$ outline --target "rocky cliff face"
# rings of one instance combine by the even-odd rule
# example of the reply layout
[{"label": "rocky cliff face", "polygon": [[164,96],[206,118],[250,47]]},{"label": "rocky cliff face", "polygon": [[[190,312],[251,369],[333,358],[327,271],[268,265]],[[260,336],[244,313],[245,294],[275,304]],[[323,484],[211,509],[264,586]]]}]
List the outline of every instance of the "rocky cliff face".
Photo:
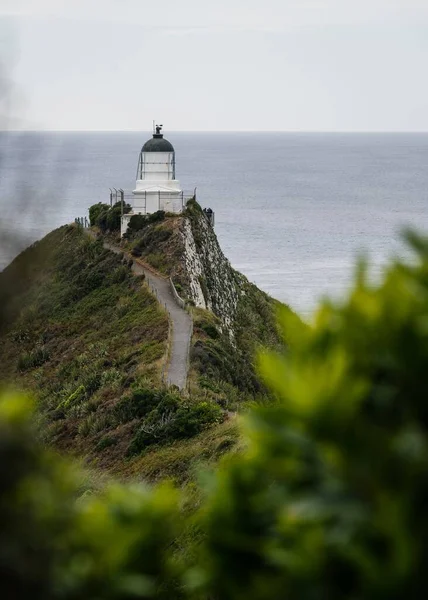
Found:
[{"label": "rocky cliff face", "polygon": [[193,366],[202,378],[207,378],[211,381],[227,381],[242,390],[254,392],[264,391],[258,379],[255,365],[257,353],[261,347],[280,348],[282,343],[277,327],[276,312],[279,303],[249,282],[245,276],[233,269],[221,249],[214,231],[197,202],[191,201],[181,219],[177,234],[182,249],[175,254],[179,258],[172,277],[179,280],[183,294],[191,304],[202,310],[193,312],[195,333],[191,355]]},{"label": "rocky cliff face", "polygon": [[186,216],[182,220],[180,231],[183,242],[183,251],[182,260],[184,268],[183,281],[190,301],[197,307],[209,310],[216,314],[229,332],[233,333],[233,326],[236,315],[239,299],[243,292],[242,288],[245,278],[232,269],[231,265],[222,252],[215,234],[204,214],[195,202],[189,206]]}]

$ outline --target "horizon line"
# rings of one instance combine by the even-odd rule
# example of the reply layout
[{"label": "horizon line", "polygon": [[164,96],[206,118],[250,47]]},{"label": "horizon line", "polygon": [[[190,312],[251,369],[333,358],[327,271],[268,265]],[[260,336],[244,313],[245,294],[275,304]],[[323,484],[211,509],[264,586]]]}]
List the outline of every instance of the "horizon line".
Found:
[{"label": "horizon line", "polygon": [[[300,134],[428,134],[428,130],[334,130],[306,130],[280,129],[276,130],[272,129],[261,130],[263,129],[221,130],[196,130],[168,129],[167,133],[208,133],[212,134],[247,133],[277,133]],[[147,133],[151,133],[149,129],[54,129],[0,129],[0,133]]]}]

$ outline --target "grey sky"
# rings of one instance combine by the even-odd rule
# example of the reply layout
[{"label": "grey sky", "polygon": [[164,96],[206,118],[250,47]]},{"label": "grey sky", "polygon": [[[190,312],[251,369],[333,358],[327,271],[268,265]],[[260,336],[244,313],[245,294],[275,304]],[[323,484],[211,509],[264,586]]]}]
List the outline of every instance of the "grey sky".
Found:
[{"label": "grey sky", "polygon": [[0,0],[0,45],[9,75],[13,81],[12,100],[15,127],[38,129],[148,129],[152,118],[160,119],[169,130],[185,130],[428,131],[428,0],[220,0],[152,0]]}]

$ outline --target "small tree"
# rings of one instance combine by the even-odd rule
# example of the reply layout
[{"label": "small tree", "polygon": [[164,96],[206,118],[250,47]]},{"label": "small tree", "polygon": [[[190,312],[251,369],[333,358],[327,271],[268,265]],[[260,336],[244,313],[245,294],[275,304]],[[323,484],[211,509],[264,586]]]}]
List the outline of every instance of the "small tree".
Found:
[{"label": "small tree", "polygon": [[130,212],[132,207],[128,203],[123,203],[123,212],[122,209],[122,201],[118,201],[111,207],[105,204],[99,203],[90,207],[89,212],[91,226],[95,225],[98,226],[103,233],[110,231],[112,232],[119,231],[121,226],[121,215]]},{"label": "small tree", "polygon": [[144,228],[148,223],[148,219],[146,215],[141,215],[137,214],[132,216],[129,220],[128,226],[127,233],[132,233],[136,231],[138,231]]},{"label": "small tree", "polygon": [[101,213],[106,212],[108,211],[110,207],[106,204],[99,202],[99,203],[92,205],[89,209],[89,215],[90,225],[93,226],[97,225],[97,221]]}]

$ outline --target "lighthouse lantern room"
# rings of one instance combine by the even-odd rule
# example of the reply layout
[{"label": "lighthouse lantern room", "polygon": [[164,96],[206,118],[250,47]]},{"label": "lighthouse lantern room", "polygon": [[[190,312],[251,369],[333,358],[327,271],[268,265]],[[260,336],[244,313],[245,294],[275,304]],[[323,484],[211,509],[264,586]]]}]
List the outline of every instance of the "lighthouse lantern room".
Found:
[{"label": "lighthouse lantern room", "polygon": [[155,125],[153,136],[143,146],[140,153],[138,163],[135,189],[133,190],[130,202],[132,207],[130,212],[122,216],[121,231],[122,235],[126,232],[130,218],[136,214],[150,214],[160,210],[167,212],[180,213],[184,207],[184,196],[175,173],[175,150],[171,143],[162,136],[162,125]]}]

